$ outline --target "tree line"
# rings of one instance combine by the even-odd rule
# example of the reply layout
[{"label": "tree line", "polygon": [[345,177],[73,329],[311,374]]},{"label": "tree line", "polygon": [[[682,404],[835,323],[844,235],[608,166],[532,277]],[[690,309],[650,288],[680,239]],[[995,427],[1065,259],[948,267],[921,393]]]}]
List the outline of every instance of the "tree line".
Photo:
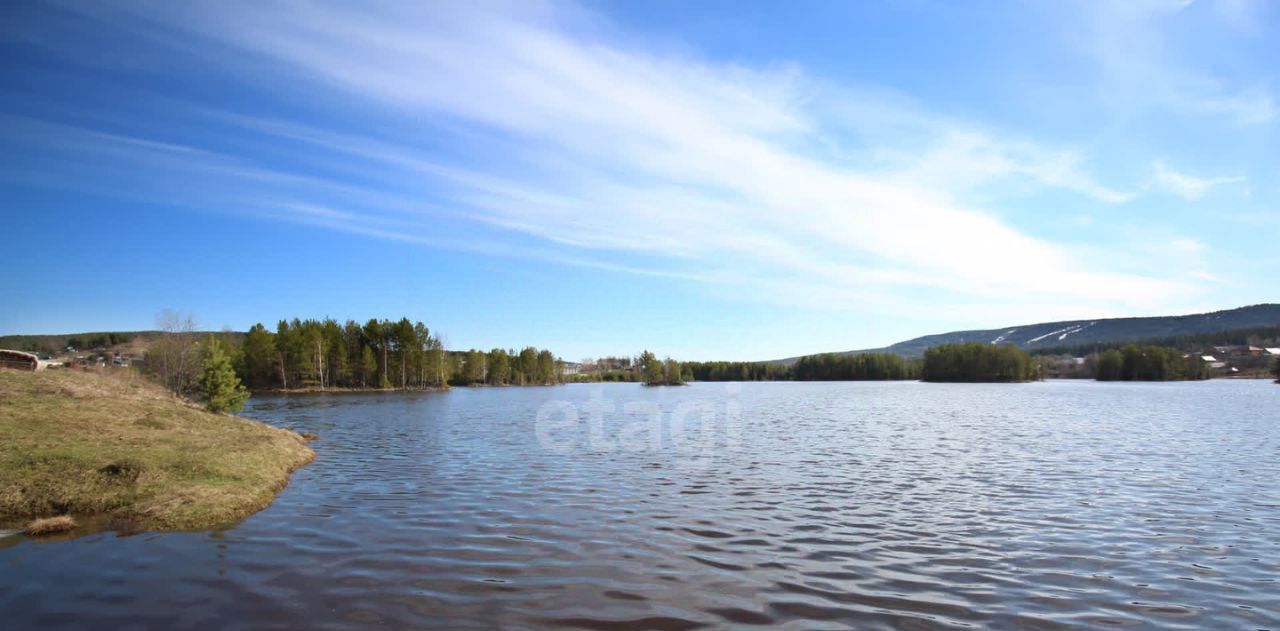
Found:
[{"label": "tree line", "polygon": [[548,350],[538,348],[447,351],[439,335],[435,335],[422,323],[402,318],[398,320],[370,319],[363,324],[350,320],[342,324],[332,319],[279,321],[274,334],[261,324],[253,326],[244,338],[237,366],[247,385],[254,389],[345,388],[412,389],[438,388],[453,385],[539,385],[560,383],[562,363]]},{"label": "tree line", "polygon": [[273,332],[259,322],[247,332],[233,361],[237,372],[251,389],[362,388],[403,389],[447,386],[452,365],[438,336],[433,336],[424,324],[404,318],[397,320],[370,319],[363,324],[350,320],[341,324],[333,319],[279,320]]},{"label": "tree line", "polygon": [[131,342],[134,336],[127,333],[107,332],[105,333],[87,334],[71,336],[67,338],[65,346],[78,349],[109,348],[116,345]]},{"label": "tree line", "polygon": [[894,353],[881,353],[841,354],[829,353],[801,357],[792,368],[793,378],[802,381],[887,380],[912,380],[920,378],[920,363],[908,360]]},{"label": "tree line", "polygon": [[622,369],[596,370],[591,372],[583,373],[579,373],[573,376],[572,381],[580,383],[596,383],[603,382],[607,383],[618,382],[637,382],[641,381],[641,376],[639,372],[633,369]]},{"label": "tree line", "polygon": [[634,357],[605,357],[594,359],[583,359],[579,367],[585,371],[573,376],[573,381],[583,383],[614,382],[638,382],[647,385],[683,385],[695,379],[693,369],[696,364],[689,362],[680,362],[670,358],[659,359],[652,351],[646,350]]},{"label": "tree line", "polygon": [[1128,344],[1119,349],[1108,349],[1098,355],[1095,364],[1095,379],[1102,381],[1147,381],[1200,380],[1209,378],[1209,367],[1199,356],[1186,356],[1177,349],[1151,345]]},{"label": "tree line", "polygon": [[1171,347],[1186,350],[1194,350],[1214,346],[1273,346],[1280,343],[1280,326],[1261,326],[1226,330],[1217,332],[1147,338],[1128,342],[1101,342],[1038,348],[1032,351],[1032,355],[1061,355],[1084,356],[1092,354],[1099,354],[1107,350],[1119,350],[1128,345]]},{"label": "tree line", "polygon": [[1013,344],[998,345],[971,342],[943,344],[927,349],[920,368],[921,380],[933,382],[1021,382],[1039,379],[1038,367],[1027,353]]},{"label": "tree line", "polygon": [[1012,345],[996,346],[975,343],[971,344],[947,344],[930,349],[922,360],[908,359],[893,353],[871,353],[851,354],[829,353],[803,356],[791,365],[775,362],[737,362],[721,361],[685,363],[689,376],[696,381],[851,381],[874,380],[977,381],[1027,381],[1040,377],[1037,366],[1027,353]]},{"label": "tree line", "polygon": [[549,385],[562,382],[563,362],[555,358],[550,351],[527,347],[519,351],[496,348],[486,352],[473,349],[465,352],[450,353],[454,368],[449,383],[453,385]]},{"label": "tree line", "polygon": [[451,351],[423,323],[407,319],[339,322],[330,318],[280,320],[273,331],[258,322],[245,333],[227,332],[201,336],[191,316],[165,311],[157,318],[159,333],[147,351],[146,366],[171,390],[182,395],[201,390],[202,366],[214,341],[239,381],[251,389],[423,389],[462,385],[539,385],[561,383],[563,363],[548,350],[535,348]]},{"label": "tree line", "polygon": [[792,379],[791,367],[782,363],[764,362],[705,361],[707,362],[686,362],[691,378],[696,381],[722,382],[727,381],[779,381]]},{"label": "tree line", "polygon": [[828,353],[804,356],[791,365],[780,362],[746,362],[724,361],[686,362],[692,379],[698,381],[788,381],[909,380],[919,378],[919,362],[906,359],[894,353],[873,353],[851,354]]}]

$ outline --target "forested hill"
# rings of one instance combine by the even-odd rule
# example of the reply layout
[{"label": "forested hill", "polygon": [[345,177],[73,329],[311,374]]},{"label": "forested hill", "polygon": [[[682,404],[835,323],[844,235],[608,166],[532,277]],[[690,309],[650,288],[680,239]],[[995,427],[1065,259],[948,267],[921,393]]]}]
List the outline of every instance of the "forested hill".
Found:
[{"label": "forested hill", "polygon": [[[1254,327],[1280,326],[1280,304],[1261,304],[1210,313],[1176,316],[1145,317],[1066,321],[1011,326],[995,329],[960,331],[924,336],[897,343],[884,348],[850,351],[845,353],[890,352],[907,357],[921,357],[927,348],[946,343],[980,342],[985,343],[1011,343],[1028,350],[1098,343],[1133,342],[1155,338],[1175,337]],[[789,364],[799,358],[782,360]]]}]

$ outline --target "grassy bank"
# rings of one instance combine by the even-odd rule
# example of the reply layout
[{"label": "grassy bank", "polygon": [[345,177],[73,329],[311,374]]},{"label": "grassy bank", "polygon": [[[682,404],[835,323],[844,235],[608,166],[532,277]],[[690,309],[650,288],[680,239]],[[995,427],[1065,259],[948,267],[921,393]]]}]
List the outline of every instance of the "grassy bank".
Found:
[{"label": "grassy bank", "polygon": [[72,371],[22,372],[0,369],[0,527],[12,527],[29,519],[62,515],[109,516],[132,527],[151,530],[200,529],[234,522],[266,507],[287,482],[291,471],[313,460],[314,454],[297,433],[233,416],[212,414],[175,397],[144,379]]}]

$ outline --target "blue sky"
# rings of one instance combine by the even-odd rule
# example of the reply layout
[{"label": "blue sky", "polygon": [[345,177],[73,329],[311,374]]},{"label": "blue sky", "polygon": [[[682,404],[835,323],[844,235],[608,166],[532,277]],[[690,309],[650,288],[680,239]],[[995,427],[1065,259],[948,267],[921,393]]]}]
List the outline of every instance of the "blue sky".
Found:
[{"label": "blue sky", "polygon": [[883,345],[925,333],[1060,319],[1197,312],[1276,300],[1280,262],[1280,8],[1268,2],[979,3],[523,2],[502,3],[7,3],[0,10],[0,227],[6,246],[0,333],[39,333],[150,328],[162,308],[191,311],[205,328],[240,328],[285,317],[412,317],[443,333],[451,348],[541,345],[569,358],[652,350],[687,359],[761,359]]}]

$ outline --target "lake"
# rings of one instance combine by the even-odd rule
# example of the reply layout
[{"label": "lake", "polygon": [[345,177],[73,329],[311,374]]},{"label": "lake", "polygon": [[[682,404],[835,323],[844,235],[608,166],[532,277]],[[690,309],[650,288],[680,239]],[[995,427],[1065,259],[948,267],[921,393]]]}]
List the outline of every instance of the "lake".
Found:
[{"label": "lake", "polygon": [[1128,384],[1061,381],[1013,385],[894,383],[701,383],[683,388],[646,388],[633,384],[467,389],[438,393],[254,396],[244,415],[320,436],[315,463],[300,470],[272,507],[224,531],[118,536],[109,532],[58,543],[0,540],[0,607],[6,628],[441,628],[677,629],[761,625],[798,629],[1063,628],[1081,627],[1260,628],[1280,626],[1280,387],[1266,381]]}]

